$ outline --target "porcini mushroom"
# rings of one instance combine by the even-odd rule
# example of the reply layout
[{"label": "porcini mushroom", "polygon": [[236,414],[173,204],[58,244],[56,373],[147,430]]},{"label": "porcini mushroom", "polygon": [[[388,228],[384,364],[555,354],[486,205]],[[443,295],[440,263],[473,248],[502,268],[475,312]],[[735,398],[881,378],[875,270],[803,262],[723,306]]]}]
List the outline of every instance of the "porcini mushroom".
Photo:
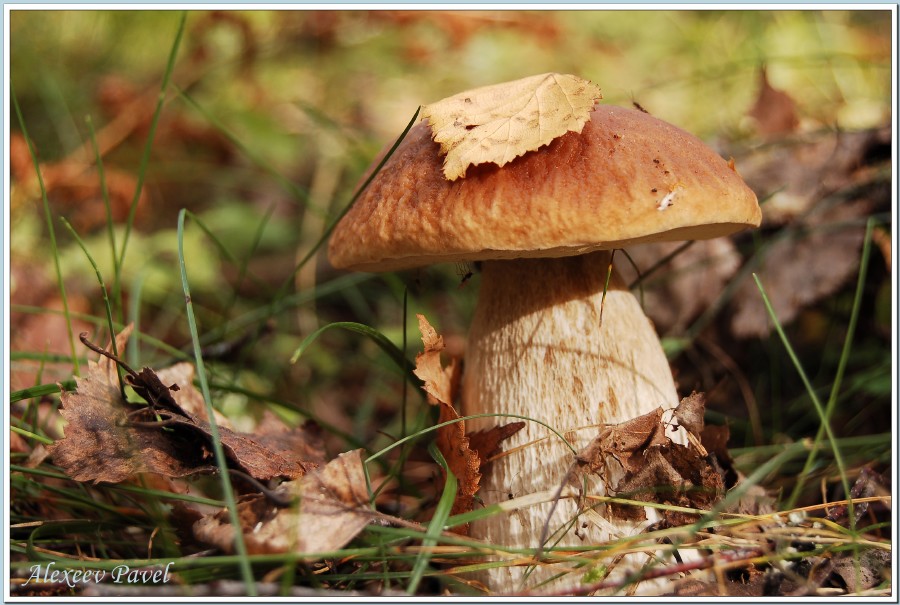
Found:
[{"label": "porcini mushroom", "polygon": [[[578,450],[597,434],[598,425],[622,422],[657,409],[677,406],[679,399],[669,366],[654,329],[635,298],[615,273],[606,285],[611,250],[645,242],[716,238],[759,224],[761,216],[756,197],[729,163],[695,137],[674,126],[640,111],[598,104],[581,133],[570,132],[504,166],[485,164],[470,167],[464,178],[449,182],[443,175],[440,151],[426,123],[414,127],[333,233],[328,253],[334,267],[370,271],[390,271],[449,261],[483,261],[479,298],[468,336],[463,379],[462,414],[505,413],[532,417],[556,428]],[[505,445],[512,453],[496,460],[483,479],[479,494],[486,503],[558,488],[573,463],[572,449],[539,423],[529,423]],[[551,501],[506,515],[495,515],[472,524],[469,535],[497,545],[536,548],[552,506]],[[559,501],[548,527],[556,545],[584,544],[615,537],[588,516],[565,528],[580,513],[573,499]],[[488,570],[488,583],[495,593],[520,589],[525,568],[511,566]],[[467,430],[493,426],[499,419],[487,418],[467,422]],[[611,477],[597,477],[592,491],[605,496]]]}]

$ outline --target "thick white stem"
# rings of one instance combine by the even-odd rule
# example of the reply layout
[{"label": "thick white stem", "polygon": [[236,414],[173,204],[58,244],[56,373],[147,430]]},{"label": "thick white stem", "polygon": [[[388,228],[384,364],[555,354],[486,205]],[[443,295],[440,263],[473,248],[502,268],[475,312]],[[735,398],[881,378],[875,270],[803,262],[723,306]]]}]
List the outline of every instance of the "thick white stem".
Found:
[{"label": "thick white stem", "polygon": [[[599,425],[621,422],[657,409],[677,406],[678,398],[671,372],[655,331],[635,298],[614,274],[603,297],[610,257],[608,251],[567,258],[484,262],[481,290],[466,349],[462,408],[466,415],[491,412],[523,415],[551,425],[570,442],[570,447],[545,427],[533,421],[503,445],[510,454],[496,460],[484,475],[479,493],[485,504],[558,488],[564,481],[574,459],[573,450],[580,450],[598,434]],[[472,523],[471,536],[498,545],[521,548],[536,548],[553,503],[546,503]],[[617,538],[617,529],[630,533],[623,525],[605,521],[596,510],[578,516],[576,498],[562,498],[549,521],[550,542],[559,545],[587,545]],[[490,570],[478,578],[498,593],[517,591],[547,579],[554,571],[511,566]],[[466,430],[477,430],[513,419],[487,418],[468,422]],[[601,478],[591,477],[590,494],[608,494]],[[579,574],[571,574],[565,581],[570,584],[579,580]],[[618,477],[606,477],[607,483],[614,484]]]}]

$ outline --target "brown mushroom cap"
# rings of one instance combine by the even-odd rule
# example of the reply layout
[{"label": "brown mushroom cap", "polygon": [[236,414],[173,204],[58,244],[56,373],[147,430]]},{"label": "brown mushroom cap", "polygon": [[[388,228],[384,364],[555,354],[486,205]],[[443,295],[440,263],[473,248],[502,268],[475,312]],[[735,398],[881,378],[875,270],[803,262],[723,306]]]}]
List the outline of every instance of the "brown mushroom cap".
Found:
[{"label": "brown mushroom cap", "polygon": [[581,134],[570,132],[500,168],[492,163],[469,167],[465,178],[448,182],[442,172],[443,157],[427,123],[416,125],[332,233],[328,255],[334,267],[366,271],[392,271],[440,262],[539,257],[560,257],[648,242],[715,238],[760,225],[761,213],[755,195],[727,162],[695,136],[638,110],[602,105],[595,107]]}]

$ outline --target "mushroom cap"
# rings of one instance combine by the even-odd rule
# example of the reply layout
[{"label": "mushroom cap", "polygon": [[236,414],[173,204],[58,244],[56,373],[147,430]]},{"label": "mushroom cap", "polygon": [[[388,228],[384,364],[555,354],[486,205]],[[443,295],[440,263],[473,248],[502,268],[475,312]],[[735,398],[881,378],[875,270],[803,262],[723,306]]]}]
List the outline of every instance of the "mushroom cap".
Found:
[{"label": "mushroom cap", "polygon": [[715,238],[760,225],[761,213],[756,197],[730,164],[692,134],[640,111],[607,105],[596,106],[581,133],[570,132],[500,168],[494,164],[470,166],[464,179],[446,180],[441,169],[443,157],[428,125],[422,122],[413,127],[388,161],[336,227],[329,243],[329,259],[336,268],[366,271],[391,271],[447,261],[469,261],[531,257],[561,257],[648,242]]}]

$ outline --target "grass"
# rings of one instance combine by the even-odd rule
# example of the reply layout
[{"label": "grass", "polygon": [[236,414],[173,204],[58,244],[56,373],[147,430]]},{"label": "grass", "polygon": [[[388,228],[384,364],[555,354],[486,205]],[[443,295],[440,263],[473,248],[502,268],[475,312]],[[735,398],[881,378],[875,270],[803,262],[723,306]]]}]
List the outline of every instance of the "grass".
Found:
[{"label": "grass", "polygon": [[[265,117],[221,99],[249,94],[254,78],[221,75],[238,62],[227,57],[212,63],[204,75],[225,88],[213,94],[179,70],[197,48],[198,19],[180,14],[167,55],[153,57],[158,94],[145,131],[116,153],[101,152],[93,119],[86,121],[99,187],[95,202],[103,207],[102,227],[79,233],[76,213],[48,193],[40,171],[36,172],[53,281],[62,310],[37,301],[11,306],[16,318],[64,319],[67,351],[25,347],[10,354],[14,365],[37,361],[36,380],[9,393],[12,431],[28,447],[10,453],[10,565],[16,592],[34,564],[112,571],[119,565],[141,568],[174,563],[173,571],[185,586],[237,579],[247,596],[274,582],[285,596],[296,587],[310,587],[336,597],[347,591],[395,591],[409,595],[480,594],[470,572],[509,564],[535,568],[555,562],[580,581],[566,594],[628,593],[630,581],[609,576],[625,553],[648,553],[641,577],[710,571],[715,589],[724,590],[747,570],[779,569],[789,575],[812,556],[831,558],[892,549],[888,494],[877,493],[847,500],[862,467],[890,468],[891,434],[878,421],[888,400],[865,389],[891,369],[874,361],[886,352],[872,317],[874,288],[889,281],[870,253],[875,220],[868,220],[857,281],[835,294],[835,306],[819,305],[815,313],[829,313],[830,332],[842,337],[825,364],[802,322],[781,326],[762,287],[776,335],[741,352],[744,345],[721,335],[735,286],[729,288],[681,334],[673,363],[685,377],[692,375],[690,353],[700,335],[720,338],[717,345],[738,359],[761,410],[755,433],[738,405],[710,410],[708,418],[730,423],[736,469],[747,476],[710,511],[656,504],[659,510],[697,515],[695,524],[655,529],[600,545],[543,548],[540,553],[479,542],[449,531],[472,521],[553,500],[555,487],[451,516],[457,481],[432,443],[438,424],[410,370],[419,343],[409,337],[411,309],[437,317],[449,336],[463,333],[479,278],[462,285],[452,269],[384,276],[336,275],[322,268],[313,286],[296,286],[301,270],[314,264],[333,227],[368,183],[353,184],[383,136],[359,127],[338,111],[352,94],[335,95],[332,102],[276,103],[285,127],[317,153],[327,153],[326,135],[335,138],[338,178],[325,209],[312,203],[312,191],[327,181],[320,163],[281,157],[282,139],[271,137]],[[72,338],[78,324],[116,334],[124,327],[125,309],[137,328],[129,347],[129,364],[160,369],[182,359],[194,364],[210,420],[217,476],[196,481],[194,494],[175,492],[148,478],[116,485],[76,483],[40,451],[60,439],[58,381],[70,391],[87,358]],[[249,554],[238,532],[232,555],[194,544],[179,517],[188,505],[227,508],[235,525],[238,512],[213,409],[250,427],[267,411],[292,424],[313,419],[324,431],[328,455],[362,447],[371,501],[380,512],[403,517],[404,523],[371,524],[345,548],[328,553]],[[204,167],[217,177],[201,192],[217,202],[253,205],[257,219],[253,224],[225,225],[210,219],[209,205],[184,203],[199,190],[190,182],[165,183],[191,155],[179,155],[171,120],[184,117],[225,141],[232,158]],[[47,132],[35,130],[43,144],[39,155],[26,127],[39,122],[30,90],[20,63],[14,63],[11,99],[34,165],[65,153],[47,153]],[[744,264],[733,283],[750,277],[774,241],[798,236],[790,224],[738,241]],[[328,219],[313,242],[280,241],[273,234],[283,220],[305,221],[310,215]],[[176,223],[168,258],[146,258],[134,233]],[[319,39],[322,59],[315,68],[323,86],[334,86],[333,65],[348,65],[354,48],[341,40],[331,50]],[[134,189],[118,219],[107,169],[110,164],[133,166]],[[727,512],[748,490],[763,487],[776,497],[776,511],[753,514]],[[204,280],[185,222],[189,221],[215,255],[217,279]],[[258,77],[290,77],[274,73],[290,47],[276,39],[259,51],[268,62]],[[843,402],[851,397],[874,417],[849,432]],[[632,288],[646,288],[686,246],[640,273]],[[169,275],[163,295],[146,282],[143,264],[164,266]],[[648,506],[646,502],[589,494],[592,505]],[[66,274],[74,253],[88,260],[94,275]],[[674,553],[704,550],[715,555],[679,564]],[[847,526],[828,519],[827,513],[845,504],[850,510]],[[139,206],[143,190],[156,194],[149,218]],[[893,587],[887,579],[870,594],[886,594]],[[417,120],[416,111],[384,160]],[[177,218],[166,205],[166,194],[176,198]],[[98,303],[78,307],[74,292]],[[754,61],[733,62],[748,75]],[[708,64],[686,73],[712,73]],[[393,118],[400,131],[408,114]],[[827,63],[828,54],[816,54],[816,64]],[[671,89],[673,81],[646,84]],[[857,520],[855,506],[869,509]],[[781,64],[802,67],[802,58]],[[399,28],[392,43],[405,41]],[[71,594],[59,585],[53,594]]]}]

